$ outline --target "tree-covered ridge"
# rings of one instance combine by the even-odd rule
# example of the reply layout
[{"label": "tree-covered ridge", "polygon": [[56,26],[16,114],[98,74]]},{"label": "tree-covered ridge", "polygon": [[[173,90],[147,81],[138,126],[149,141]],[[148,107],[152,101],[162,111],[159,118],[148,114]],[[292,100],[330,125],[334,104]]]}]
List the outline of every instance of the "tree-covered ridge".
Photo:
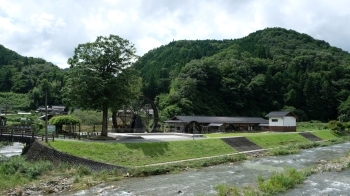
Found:
[{"label": "tree-covered ridge", "polygon": [[35,109],[39,106],[44,105],[44,97],[43,86],[46,80],[48,82],[49,88],[48,105],[57,105],[62,103],[60,92],[63,85],[64,71],[59,68],[51,63],[47,62],[41,58],[25,57],[20,55],[15,52],[8,49],[1,45],[0,46],[0,92],[9,92],[22,94],[28,96],[29,100],[31,100],[29,108],[27,107],[21,109]]},{"label": "tree-covered ridge", "polygon": [[202,57],[211,56],[217,53],[222,49],[227,47],[232,44],[232,40],[226,40],[222,41],[214,40],[198,40],[194,41],[188,40],[183,40],[179,41],[171,41],[168,45],[157,48],[150,51],[140,58],[134,65],[135,69],[138,69],[142,74],[143,79],[144,83],[144,94],[153,99],[157,94],[168,92],[171,80],[175,78],[179,73],[182,67],[187,63],[194,59],[201,59]]},{"label": "tree-covered ridge", "polygon": [[[178,45],[176,41],[152,51],[140,59],[138,64],[146,81],[156,83],[163,80],[169,80],[169,86],[163,85],[164,90],[157,93],[157,102],[162,118],[168,118],[174,115],[187,115],[194,114],[199,115],[262,116],[273,110],[287,109],[296,113],[300,120],[320,120],[324,121],[335,119],[341,115],[346,118],[350,118],[343,107],[349,104],[344,104],[350,93],[350,54],[338,48],[332,47],[324,41],[316,40],[305,34],[301,34],[294,31],[280,28],[269,28],[251,34],[241,39],[224,41],[214,41],[210,40],[198,41],[180,41],[177,48],[171,46]],[[201,50],[201,54],[208,54],[196,57],[190,55],[182,64],[178,64],[183,59],[178,54],[183,50],[196,50],[196,46],[204,44],[218,46],[210,48],[208,52]],[[165,69],[170,76],[160,75],[159,71]],[[170,58],[171,48],[177,56]],[[145,91],[153,90],[146,85]],[[187,46],[182,49],[181,45]],[[149,85],[158,87],[160,85]],[[147,57],[147,62],[143,59]]]}]

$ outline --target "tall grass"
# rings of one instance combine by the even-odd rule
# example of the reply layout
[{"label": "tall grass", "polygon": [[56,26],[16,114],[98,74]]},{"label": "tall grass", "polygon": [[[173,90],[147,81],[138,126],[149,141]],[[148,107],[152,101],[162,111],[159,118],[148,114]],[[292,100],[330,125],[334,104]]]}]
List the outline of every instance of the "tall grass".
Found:
[{"label": "tall grass", "polygon": [[308,168],[301,170],[297,170],[293,168],[288,168],[283,172],[273,172],[269,178],[265,179],[259,175],[257,178],[257,185],[246,186],[242,188],[232,187],[226,184],[220,184],[215,187],[216,190],[220,196],[235,196],[246,195],[250,196],[269,195],[275,195],[279,193],[283,192],[294,187],[295,185],[300,184],[311,174],[316,172],[310,168]]},{"label": "tall grass", "polygon": [[287,168],[286,171],[282,173],[274,172],[270,178],[266,180],[261,177],[258,177],[258,189],[268,195],[274,195],[278,193],[282,192],[294,187],[297,184],[299,184],[303,182],[307,177],[307,176],[311,174],[309,172],[299,171],[293,168]]},{"label": "tall grass", "polygon": [[33,163],[27,162],[23,157],[19,156],[15,156],[8,159],[4,160],[0,162],[0,189],[8,188],[27,183],[33,180],[37,179],[38,176],[52,169],[53,165],[51,162],[47,161],[41,161]]},{"label": "tall grass", "polygon": [[239,161],[246,160],[246,155],[242,154],[238,154],[234,155],[228,155],[210,158],[198,160],[194,160],[175,163],[168,164],[156,165],[140,167],[134,167],[130,169],[129,168],[130,175],[140,177],[163,174],[171,173],[175,173],[193,168],[198,168],[221,164],[231,162],[235,162]]}]

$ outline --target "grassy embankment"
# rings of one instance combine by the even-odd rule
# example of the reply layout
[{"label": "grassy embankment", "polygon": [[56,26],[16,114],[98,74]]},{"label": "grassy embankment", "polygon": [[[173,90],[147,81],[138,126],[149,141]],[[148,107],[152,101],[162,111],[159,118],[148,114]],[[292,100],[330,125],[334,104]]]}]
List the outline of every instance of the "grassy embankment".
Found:
[{"label": "grassy embankment", "polygon": [[[217,138],[212,138],[212,139],[165,142],[128,143],[83,142],[58,140],[49,143],[50,146],[60,151],[97,161],[128,167],[141,166],[152,164],[175,161],[223,155],[236,153],[237,152],[221,140]],[[266,149],[284,146],[296,146],[296,144],[302,144],[313,143],[300,135],[295,133],[256,133],[258,134],[244,133],[247,138],[261,147]],[[330,140],[337,139],[339,136],[333,135],[330,131],[324,130],[311,132],[311,133],[324,140]],[[222,137],[227,136],[232,136],[232,134],[211,134],[216,136],[219,135]]]},{"label": "grassy embankment", "polygon": [[141,166],[151,164],[183,160],[205,157],[235,153],[236,151],[219,139],[212,139],[210,140],[178,141],[168,142],[157,142],[135,143],[120,143],[88,142],[64,141],[57,140],[49,143],[50,146],[60,151],[101,162],[123,166],[129,167],[136,166]]}]

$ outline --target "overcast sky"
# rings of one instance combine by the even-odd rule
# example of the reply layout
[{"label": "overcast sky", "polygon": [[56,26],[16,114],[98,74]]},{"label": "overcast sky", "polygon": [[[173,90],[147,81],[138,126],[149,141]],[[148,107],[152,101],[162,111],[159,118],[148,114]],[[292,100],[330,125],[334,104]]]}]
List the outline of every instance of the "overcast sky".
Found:
[{"label": "overcast sky", "polygon": [[73,56],[74,49],[81,43],[92,42],[99,36],[117,35],[134,43],[137,50],[137,54],[141,56],[154,48],[167,44],[173,40],[231,39],[244,37],[253,32],[269,27],[281,27],[308,34],[314,38],[324,40],[334,46],[350,52],[350,0],[344,0],[0,0],[0,44],[24,56],[40,57],[63,68],[68,67],[67,59]]}]

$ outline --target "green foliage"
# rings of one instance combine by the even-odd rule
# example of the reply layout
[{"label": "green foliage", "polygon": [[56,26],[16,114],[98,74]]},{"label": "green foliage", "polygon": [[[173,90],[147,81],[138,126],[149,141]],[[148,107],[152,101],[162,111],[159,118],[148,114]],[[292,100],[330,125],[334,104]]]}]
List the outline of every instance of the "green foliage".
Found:
[{"label": "green foliage", "polygon": [[27,94],[22,94],[10,92],[0,92],[0,109],[1,109],[8,112],[14,111],[25,110],[30,108],[30,102],[29,98]]},{"label": "green foliage", "polygon": [[218,195],[219,196],[229,196],[227,195],[234,196],[239,196],[240,194],[239,195],[239,190],[235,187],[231,187],[227,184],[220,184],[215,186],[215,190],[217,191]]},{"label": "green foliage", "polygon": [[71,113],[71,116],[75,117],[81,120],[81,124],[86,125],[92,125],[101,124],[102,115],[101,112],[94,111],[88,110],[80,110],[78,111],[73,111],[75,112]]},{"label": "green foliage", "polygon": [[344,123],[337,121],[333,120],[335,121],[332,121],[328,122],[327,126],[332,132],[332,133],[340,135],[338,134],[341,134],[341,130],[342,132],[345,128],[345,127]]},{"label": "green foliage", "polygon": [[63,115],[59,116],[56,116],[52,117],[49,121],[50,124],[57,126],[73,124],[78,124],[82,121],[81,120],[73,116],[67,115]]},{"label": "green foliage", "polygon": [[264,193],[269,195],[273,195],[277,193],[282,192],[289,189],[294,187],[297,184],[299,184],[303,182],[306,178],[307,177],[304,172],[300,171],[295,170],[297,169],[292,168],[288,168],[284,173],[280,173],[274,172],[271,177],[267,180],[265,181],[264,179],[260,178],[258,179],[259,189],[264,192]]},{"label": "green foliage", "polygon": [[12,187],[16,185],[21,185],[30,181],[31,181],[38,178],[37,177],[50,170],[53,168],[53,164],[51,162],[47,161],[41,161],[34,163],[27,162],[24,157],[19,156],[15,156],[8,159],[0,162],[0,181],[2,182],[0,185],[0,189],[2,189]]},{"label": "green foliage", "polygon": [[62,92],[65,98],[65,102],[71,106],[79,107],[83,109],[99,110],[103,112],[102,121],[102,126],[101,135],[107,136],[107,115],[108,109],[114,109],[128,103],[128,101],[140,95],[139,91],[141,87],[141,80],[136,73],[138,72],[128,67],[136,60],[136,49],[132,43],[115,35],[111,35],[107,37],[98,36],[95,42],[81,44],[75,49],[74,56],[67,61],[71,66],[66,78],[66,82]]},{"label": "green foliage", "polygon": [[[49,83],[50,89],[48,100],[48,105],[58,105],[62,104],[61,97],[59,92],[62,88],[64,71],[51,63],[49,63],[42,59],[30,57],[24,57],[13,51],[7,49],[0,44],[0,92],[11,92],[22,96],[19,98],[12,99],[15,97],[11,95],[12,109],[15,110],[22,110],[37,109],[39,106],[44,105],[45,95],[42,89],[43,80],[45,80]],[[3,103],[1,99],[0,103]]]}]

